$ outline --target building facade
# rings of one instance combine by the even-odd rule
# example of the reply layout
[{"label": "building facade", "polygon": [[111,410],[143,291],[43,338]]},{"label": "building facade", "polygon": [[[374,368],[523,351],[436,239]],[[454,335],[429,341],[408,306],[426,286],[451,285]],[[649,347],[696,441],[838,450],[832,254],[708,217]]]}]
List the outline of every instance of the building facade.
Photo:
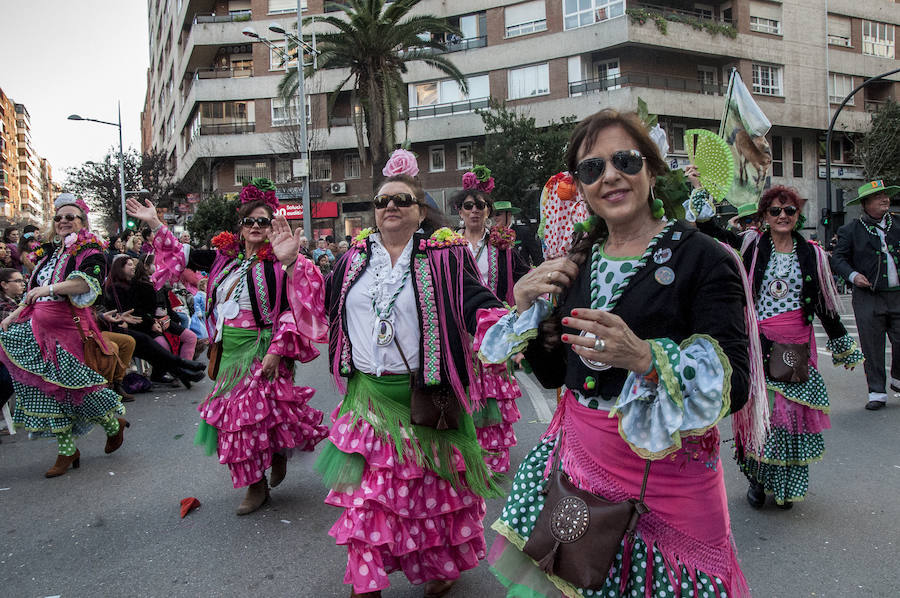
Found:
[{"label": "building facade", "polygon": [[[440,204],[459,186],[462,173],[472,165],[473,148],[484,138],[484,125],[475,111],[494,97],[526,111],[541,124],[572,114],[581,119],[606,106],[629,111],[643,97],[669,135],[671,165],[686,163],[683,132],[691,128],[717,128],[723,110],[729,73],[736,68],[773,125],[768,137],[772,151],[771,184],[790,184],[807,197],[807,226],[814,232],[824,201],[824,134],[834,110],[846,94],[867,78],[899,67],[895,31],[900,25],[900,3],[896,0],[740,0],[693,2],[657,0],[651,5],[629,0],[461,0],[450,2],[423,0],[416,11],[446,16],[462,33],[448,40],[447,55],[466,76],[469,94],[425,64],[414,63],[407,74],[410,114],[407,135],[419,159],[420,179]],[[196,192],[234,192],[249,177],[266,176],[275,180],[284,203],[299,201],[299,185],[292,181],[292,159],[297,157],[296,112],[278,98],[277,87],[286,67],[276,53],[241,32],[248,26],[280,45],[284,38],[267,30],[272,21],[291,31],[296,17],[296,0],[153,0],[149,1],[150,70],[143,126],[146,147],[166,152],[175,176]],[[361,168],[348,93],[328,114],[326,96],[346,75],[328,70],[307,80],[314,228],[318,234],[348,235],[371,223],[371,168]],[[866,130],[872,113],[887,101],[900,99],[900,74],[862,90],[842,112],[833,144],[833,176],[848,188],[856,188],[864,175],[861,166],[853,163],[849,134]],[[307,0],[304,17],[324,13],[324,0]],[[303,32],[320,29],[315,23]]]}]

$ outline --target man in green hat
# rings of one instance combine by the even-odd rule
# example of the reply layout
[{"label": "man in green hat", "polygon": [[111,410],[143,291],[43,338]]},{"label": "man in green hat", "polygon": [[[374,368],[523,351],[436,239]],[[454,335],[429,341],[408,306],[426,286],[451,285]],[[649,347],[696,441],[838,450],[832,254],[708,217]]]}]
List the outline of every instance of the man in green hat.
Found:
[{"label": "man in green hat", "polygon": [[832,257],[833,270],[853,285],[852,301],[861,347],[866,359],[864,367],[869,391],[866,410],[878,410],[886,405],[885,336],[889,337],[892,347],[891,390],[900,392],[900,277],[897,270],[900,265],[900,224],[895,227],[890,212],[890,198],[900,191],[898,186],[885,186],[883,180],[876,180],[859,187],[858,196],[846,205],[861,204],[862,212],[858,218],[842,226],[838,232],[838,241]]},{"label": "man in green hat", "polygon": [[543,260],[543,255],[535,234],[535,230],[524,223],[516,224],[515,218],[522,210],[515,206],[509,201],[494,201],[493,208],[493,218],[496,224],[512,229],[516,234],[515,248],[524,262],[530,266],[539,265]]}]

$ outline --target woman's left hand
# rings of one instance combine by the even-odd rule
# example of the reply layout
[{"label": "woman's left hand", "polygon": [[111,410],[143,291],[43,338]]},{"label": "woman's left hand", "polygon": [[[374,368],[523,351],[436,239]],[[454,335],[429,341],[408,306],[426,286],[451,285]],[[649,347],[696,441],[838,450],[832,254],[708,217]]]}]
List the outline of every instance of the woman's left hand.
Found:
[{"label": "woman's left hand", "polygon": [[[562,334],[562,341],[570,345],[577,354],[590,360],[605,363],[614,367],[626,369],[641,374],[647,371],[653,362],[649,343],[639,338],[625,323],[620,317],[605,311],[585,308],[579,308],[572,311],[570,316],[563,318],[562,325],[578,330],[594,334],[594,338],[577,334]],[[602,350],[595,350],[597,339],[602,339]]]},{"label": "woman's left hand", "polygon": [[279,262],[283,264],[290,264],[297,259],[299,251],[299,240],[303,230],[299,228],[292,233],[290,226],[284,216],[278,215],[273,219],[271,230],[269,237],[272,247],[274,253]]},{"label": "woman's left hand", "polygon": [[30,305],[35,303],[39,298],[51,296],[50,289],[48,285],[38,287],[34,288],[28,291],[25,297],[25,303]]},{"label": "woman's left hand", "polygon": [[273,379],[277,372],[281,357],[279,355],[271,354],[266,354],[262,361],[262,375],[269,380]]}]

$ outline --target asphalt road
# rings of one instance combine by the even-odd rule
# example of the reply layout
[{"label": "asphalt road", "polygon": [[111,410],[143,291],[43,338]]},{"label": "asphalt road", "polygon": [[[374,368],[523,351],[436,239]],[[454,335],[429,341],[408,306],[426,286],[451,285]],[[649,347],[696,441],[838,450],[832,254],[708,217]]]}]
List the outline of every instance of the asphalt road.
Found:
[{"label": "asphalt road", "polygon": [[[191,444],[198,420],[195,408],[210,386],[207,381],[190,390],[155,389],[127,405],[130,427],[123,448],[113,455],[104,455],[102,430],[80,440],[81,468],[49,481],[42,474],[55,461],[55,444],[46,440],[28,440],[27,435],[3,436],[0,446],[0,594],[3,598],[129,596],[175,597],[256,595],[308,597],[349,596],[349,589],[342,584],[346,555],[326,534],[339,512],[321,502],[326,494],[312,469],[313,455],[291,460],[287,478],[260,512],[241,518],[233,514],[244,493],[232,488],[226,468]],[[876,412],[864,411],[866,388],[862,371],[835,370],[825,355],[819,357],[832,402],[832,428],[825,436],[827,450],[823,461],[812,466],[810,494],[791,511],[750,509],[744,498],[747,484],[730,457],[730,445],[723,446],[722,453],[734,534],[742,565],[755,597],[897,597],[900,590],[900,397],[891,397],[886,408]],[[527,392],[519,404],[524,417],[517,426],[519,444],[512,453],[516,464],[544,430],[556,396],[525,384]],[[312,403],[327,413],[339,402],[327,372],[324,357],[300,369],[298,379],[319,389]],[[486,598],[504,595],[485,565],[465,574],[449,596]],[[421,597],[422,588],[409,585],[401,574],[394,574],[385,598]],[[203,505],[183,519],[179,517],[180,499],[195,496]],[[503,501],[493,500],[488,503],[487,526],[497,518]],[[727,425],[722,425],[722,438],[731,438]]]}]

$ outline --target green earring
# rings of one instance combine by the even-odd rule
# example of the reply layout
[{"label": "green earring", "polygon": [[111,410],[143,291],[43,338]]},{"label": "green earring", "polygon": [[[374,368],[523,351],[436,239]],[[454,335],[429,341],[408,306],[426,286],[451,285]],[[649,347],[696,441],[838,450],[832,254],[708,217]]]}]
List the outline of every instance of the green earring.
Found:
[{"label": "green earring", "polygon": [[662,219],[665,214],[665,210],[663,202],[659,199],[654,197],[651,203],[651,210],[652,214],[655,219]]},{"label": "green earring", "polygon": [[575,223],[574,228],[574,233],[583,233],[587,234],[591,232],[595,227],[599,217],[594,214],[587,219],[581,222]]}]

